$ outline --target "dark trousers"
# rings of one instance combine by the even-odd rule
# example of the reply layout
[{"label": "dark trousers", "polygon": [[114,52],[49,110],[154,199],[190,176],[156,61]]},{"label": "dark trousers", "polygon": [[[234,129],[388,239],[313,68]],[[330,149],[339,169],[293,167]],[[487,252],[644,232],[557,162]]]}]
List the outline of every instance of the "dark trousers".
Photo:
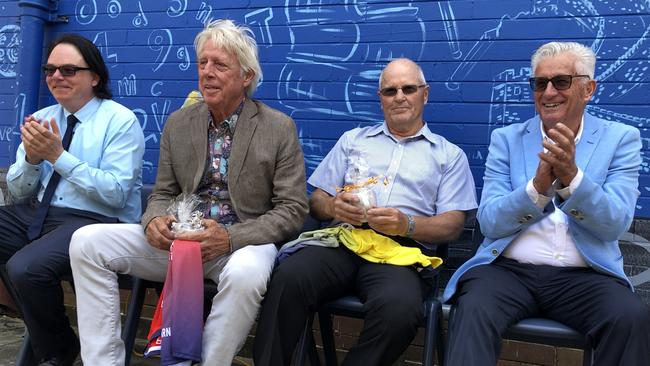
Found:
[{"label": "dark trousers", "polygon": [[60,284],[62,276],[71,273],[68,250],[71,237],[75,230],[90,223],[115,222],[118,220],[90,212],[80,210],[51,207],[45,221],[42,236],[31,242],[27,239],[26,231],[37,209],[30,205],[13,205],[0,207],[0,263],[6,263],[7,271],[12,285],[18,297],[18,304],[29,332],[33,350],[37,359],[51,358],[67,348],[72,336],[72,330],[64,310],[62,289]]},{"label": "dark trousers", "polygon": [[283,261],[274,271],[266,294],[257,328],[254,349],[254,360],[256,366],[272,366],[289,365],[298,340],[310,314],[324,303],[349,294],[357,294],[364,304],[365,318],[358,344],[351,348],[342,365],[391,365],[402,354],[413,338],[423,318],[423,296],[428,287],[413,268],[367,262],[344,247],[334,248],[306,247]]},{"label": "dark trousers", "polygon": [[589,339],[594,348],[594,365],[650,365],[650,310],[630,289],[623,280],[599,273],[590,268],[564,267],[524,264],[505,258],[498,258],[493,264],[474,267],[461,277],[457,294],[452,301],[456,301],[456,309],[449,331],[448,365],[495,365],[499,355],[502,335],[509,326],[525,318],[539,316],[559,321],[585,334]]}]

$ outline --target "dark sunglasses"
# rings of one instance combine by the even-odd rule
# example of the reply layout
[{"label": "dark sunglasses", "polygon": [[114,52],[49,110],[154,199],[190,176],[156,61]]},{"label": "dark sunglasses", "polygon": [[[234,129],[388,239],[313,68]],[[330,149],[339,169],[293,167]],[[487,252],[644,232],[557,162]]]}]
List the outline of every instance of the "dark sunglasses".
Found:
[{"label": "dark sunglasses", "polygon": [[53,76],[57,69],[63,77],[67,77],[74,76],[78,71],[83,70],[91,70],[87,67],[80,67],[73,65],[67,65],[55,66],[50,64],[43,66],[44,73],[48,76]]},{"label": "dark sunglasses", "polygon": [[398,90],[402,90],[403,94],[408,95],[412,94],[418,91],[419,88],[427,87],[426,83],[421,85],[405,85],[399,88],[393,87],[384,88],[379,90],[379,94],[386,97],[392,97],[396,95],[397,95]]},{"label": "dark sunglasses", "polygon": [[572,84],[572,78],[585,77],[589,78],[589,75],[558,75],[552,78],[540,77],[533,77],[529,78],[530,88],[535,91],[544,91],[547,87],[548,82],[550,81],[556,90],[566,90],[570,88]]}]

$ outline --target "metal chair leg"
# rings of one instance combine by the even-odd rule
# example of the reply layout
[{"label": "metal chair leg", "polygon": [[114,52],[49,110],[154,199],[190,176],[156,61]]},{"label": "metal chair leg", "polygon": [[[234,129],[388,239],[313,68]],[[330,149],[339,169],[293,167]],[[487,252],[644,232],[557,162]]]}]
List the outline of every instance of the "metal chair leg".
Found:
[{"label": "metal chair leg", "polygon": [[323,349],[325,357],[325,364],[328,366],[337,366],[338,364],[336,353],[336,349],[333,334],[333,329],[331,315],[328,313],[323,312],[319,312],[319,323],[321,331],[322,340],[323,344]]},{"label": "metal chair leg", "polygon": [[125,346],[125,364],[126,366],[130,365],[130,361],[136,338],[138,324],[142,309],[147,287],[144,280],[132,276],[132,282],[131,295],[127,309],[124,327],[122,330],[122,336]]},{"label": "metal chair leg", "polygon": [[316,351],[315,342],[313,336],[312,328],[313,324],[313,314],[308,318],[299,341],[297,348],[297,352],[295,358],[295,366],[304,366],[306,361],[307,356],[309,356],[311,366],[320,366],[320,362]]}]

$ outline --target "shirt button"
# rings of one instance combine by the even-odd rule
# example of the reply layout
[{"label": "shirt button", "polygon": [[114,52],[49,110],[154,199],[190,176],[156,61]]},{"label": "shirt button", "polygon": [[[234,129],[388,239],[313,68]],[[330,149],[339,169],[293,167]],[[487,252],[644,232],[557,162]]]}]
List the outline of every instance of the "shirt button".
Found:
[{"label": "shirt button", "polygon": [[576,209],[571,209],[569,212],[570,214],[574,216],[578,216],[580,212]]}]

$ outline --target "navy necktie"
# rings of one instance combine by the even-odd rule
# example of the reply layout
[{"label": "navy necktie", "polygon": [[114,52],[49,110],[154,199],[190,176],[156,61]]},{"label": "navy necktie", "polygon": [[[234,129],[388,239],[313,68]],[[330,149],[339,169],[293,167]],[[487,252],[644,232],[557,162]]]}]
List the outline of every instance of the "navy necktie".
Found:
[{"label": "navy necktie", "polygon": [[[42,199],[39,205],[35,215],[27,230],[27,238],[31,241],[40,236],[45,219],[47,215],[54,192],[61,178],[60,174],[54,171],[47,185]],[[72,114],[67,117],[67,127],[62,142],[63,149],[67,151],[71,142],[74,128],[78,120],[78,119]]]}]

